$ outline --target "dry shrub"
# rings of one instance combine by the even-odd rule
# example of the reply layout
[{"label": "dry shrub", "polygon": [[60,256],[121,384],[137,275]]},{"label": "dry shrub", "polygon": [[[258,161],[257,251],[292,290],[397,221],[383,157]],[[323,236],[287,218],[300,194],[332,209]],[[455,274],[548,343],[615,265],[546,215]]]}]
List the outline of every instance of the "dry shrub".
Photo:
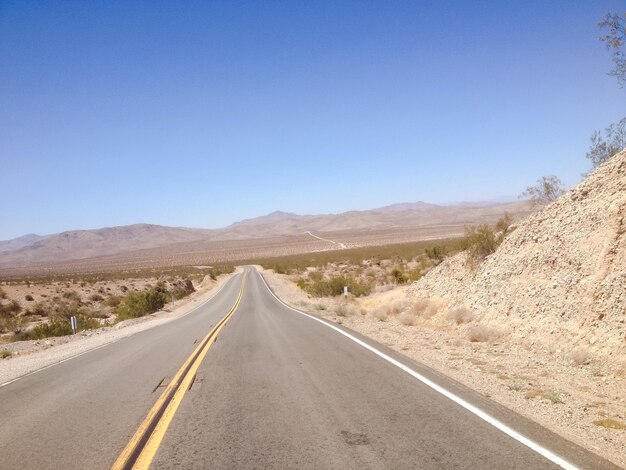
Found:
[{"label": "dry shrub", "polygon": [[407,309],[407,308],[409,304],[407,300],[405,299],[401,299],[393,302],[388,306],[388,313],[393,316],[397,315]]},{"label": "dry shrub", "polygon": [[386,309],[379,307],[378,307],[371,312],[371,316],[375,319],[379,321],[386,321],[388,317],[388,314]]},{"label": "dry shrub", "polygon": [[501,332],[497,329],[484,325],[476,325],[469,328],[467,333],[468,339],[472,342],[489,342],[494,341],[501,336]]},{"label": "dry shrub", "polygon": [[410,326],[414,326],[416,323],[417,319],[414,313],[410,311],[406,311],[402,313],[401,313],[399,317],[399,321],[404,325]]},{"label": "dry shrub", "polygon": [[472,311],[468,308],[464,306],[459,306],[452,309],[447,312],[447,319],[457,324],[457,325],[470,322],[474,319],[474,315]]},{"label": "dry shrub", "polygon": [[412,309],[415,314],[420,317],[426,318],[430,318],[438,313],[438,305],[433,301],[429,299],[417,299],[413,304]]},{"label": "dry shrub", "polygon": [[568,356],[573,365],[580,366],[584,365],[589,363],[591,359],[591,355],[587,349],[582,347],[578,347],[571,351]]}]

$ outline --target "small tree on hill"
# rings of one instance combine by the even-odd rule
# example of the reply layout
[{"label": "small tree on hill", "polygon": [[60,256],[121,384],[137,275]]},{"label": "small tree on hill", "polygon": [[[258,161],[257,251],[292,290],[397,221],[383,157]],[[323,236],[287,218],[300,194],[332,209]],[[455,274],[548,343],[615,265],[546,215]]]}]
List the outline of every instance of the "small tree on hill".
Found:
[{"label": "small tree on hill", "polygon": [[599,131],[595,131],[591,137],[591,146],[586,155],[588,159],[592,162],[594,168],[603,163],[626,147],[626,117],[611,125],[605,129],[605,136],[603,137]]},{"label": "small tree on hill", "polygon": [[608,50],[612,51],[614,67],[609,74],[616,77],[619,84],[623,86],[626,82],[626,12],[622,17],[617,13],[607,13],[598,24],[599,27],[606,31],[605,35],[601,36],[601,40],[604,41]]},{"label": "small tree on hill", "polygon": [[529,198],[534,205],[551,203],[564,193],[564,188],[562,182],[558,177],[553,175],[549,176],[544,176],[540,178],[535,186],[529,186],[520,196],[520,198]]}]

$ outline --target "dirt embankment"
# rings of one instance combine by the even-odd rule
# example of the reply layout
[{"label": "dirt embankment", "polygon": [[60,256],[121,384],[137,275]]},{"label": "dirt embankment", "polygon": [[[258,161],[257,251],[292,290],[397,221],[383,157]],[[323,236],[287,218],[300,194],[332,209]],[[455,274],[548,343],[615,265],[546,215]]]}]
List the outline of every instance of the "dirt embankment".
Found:
[{"label": "dirt embankment", "polygon": [[573,355],[588,356],[583,362],[601,362],[604,373],[609,374],[621,368],[626,360],[626,150],[601,166],[584,181],[553,203],[521,222],[516,230],[506,238],[501,246],[476,269],[471,269],[463,253],[447,260],[410,288],[409,297],[439,299],[448,306],[463,305],[473,310],[482,323],[503,329],[510,339],[528,342],[560,359]]}]

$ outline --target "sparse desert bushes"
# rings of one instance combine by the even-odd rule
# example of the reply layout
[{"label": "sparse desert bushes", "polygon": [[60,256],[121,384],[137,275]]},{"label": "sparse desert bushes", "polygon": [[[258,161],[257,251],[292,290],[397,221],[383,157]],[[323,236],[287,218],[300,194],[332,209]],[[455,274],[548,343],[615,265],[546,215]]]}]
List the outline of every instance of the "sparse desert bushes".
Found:
[{"label": "sparse desert bushes", "polygon": [[467,330],[467,336],[470,342],[491,342],[496,340],[501,337],[502,333],[501,331],[495,328],[484,325],[474,325]]},{"label": "sparse desert bushes", "polygon": [[298,281],[298,286],[314,297],[330,297],[340,295],[344,292],[344,286],[347,286],[349,293],[355,297],[370,295],[372,288],[371,284],[343,275],[338,276],[334,276],[328,279],[322,279],[310,281],[302,279]]},{"label": "sparse desert bushes", "polygon": [[474,314],[472,310],[464,306],[458,306],[449,310],[446,314],[446,318],[450,321],[455,323],[458,325],[471,322],[474,318]]}]

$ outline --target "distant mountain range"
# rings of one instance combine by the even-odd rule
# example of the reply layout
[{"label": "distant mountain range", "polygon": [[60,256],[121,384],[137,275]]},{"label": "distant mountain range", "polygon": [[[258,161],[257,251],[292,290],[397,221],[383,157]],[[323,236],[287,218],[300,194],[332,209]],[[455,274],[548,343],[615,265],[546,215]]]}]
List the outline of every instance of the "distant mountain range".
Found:
[{"label": "distant mountain range", "polygon": [[205,240],[239,240],[303,234],[307,232],[329,232],[349,230],[407,228],[431,225],[458,224],[468,224],[493,221],[505,212],[518,214],[527,212],[531,209],[526,201],[505,204],[487,203],[464,203],[446,206],[420,202],[395,204],[371,210],[346,212],[338,214],[314,215],[301,215],[278,211],[262,216],[237,222],[221,229],[202,229],[141,224],[88,230],[75,230],[44,236],[31,234],[5,241],[0,241],[0,267],[32,266],[37,264],[69,261],[130,252],[144,249],[165,247],[173,244]]}]

